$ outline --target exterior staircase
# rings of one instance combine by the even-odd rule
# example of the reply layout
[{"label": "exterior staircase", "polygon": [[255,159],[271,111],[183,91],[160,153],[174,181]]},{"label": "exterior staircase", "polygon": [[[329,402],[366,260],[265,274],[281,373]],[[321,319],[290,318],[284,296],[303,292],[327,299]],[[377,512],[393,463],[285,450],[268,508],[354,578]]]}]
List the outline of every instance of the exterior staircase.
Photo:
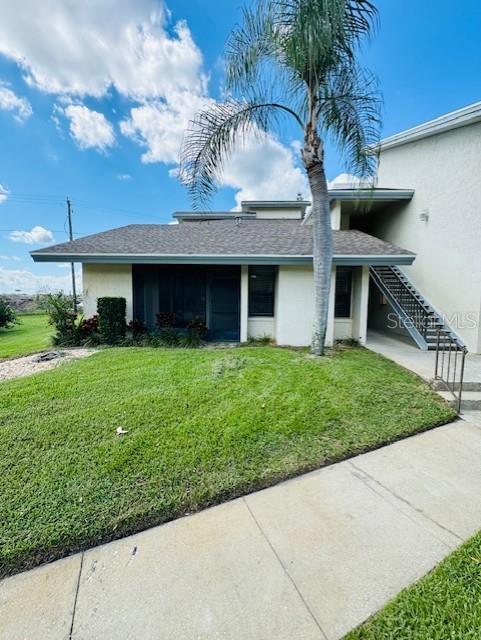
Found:
[{"label": "exterior staircase", "polygon": [[371,266],[370,271],[371,278],[399,317],[403,325],[421,350],[436,350],[439,338],[441,349],[445,349],[454,343],[460,349],[465,347],[460,339],[399,268],[395,266]]}]

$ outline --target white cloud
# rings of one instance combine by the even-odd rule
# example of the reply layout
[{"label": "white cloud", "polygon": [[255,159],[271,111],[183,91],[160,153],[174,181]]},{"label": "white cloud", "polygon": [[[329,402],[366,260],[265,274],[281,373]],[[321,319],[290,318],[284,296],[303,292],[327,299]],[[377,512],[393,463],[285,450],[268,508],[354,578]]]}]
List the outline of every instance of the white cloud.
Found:
[{"label": "white cloud", "polygon": [[[23,0],[21,12],[14,2],[2,2],[2,19],[0,23],[0,52],[16,62],[23,70],[27,82],[45,92],[59,94],[103,96],[112,86],[121,93],[135,99],[160,98],[175,90],[193,90],[200,92],[207,82],[201,71],[202,57],[185,22],[178,22],[170,31],[168,27],[169,15],[158,0],[103,0],[99,2],[60,2],[56,0]],[[45,34],[45,25],[48,25],[48,41]]]},{"label": "white cloud", "polygon": [[5,261],[19,261],[22,259],[18,256],[14,255],[0,255],[0,260]]},{"label": "white cloud", "polygon": [[120,123],[121,132],[143,146],[148,150],[142,155],[142,162],[147,163],[161,162],[172,164],[178,162],[180,149],[186,128],[189,122],[202,107],[213,102],[210,98],[187,91],[185,92],[176,92],[169,95],[167,100],[162,102],[157,101],[131,108],[130,117]]},{"label": "white cloud", "polygon": [[38,225],[33,227],[30,231],[17,230],[10,232],[9,239],[15,242],[20,242],[28,244],[35,244],[52,242],[54,241],[54,237],[51,231],[44,228],[44,227]]},{"label": "white cloud", "polygon": [[255,200],[259,199],[270,200],[282,199],[295,200],[298,193],[308,198],[309,190],[304,172],[296,164],[296,159],[293,149],[288,148],[270,135],[265,136],[252,136],[235,152],[227,163],[221,181],[221,186],[231,187],[237,191],[235,197],[238,209],[242,200]]},{"label": "white cloud", "polygon": [[119,174],[115,177],[119,181],[128,181],[132,180],[132,176],[130,174],[126,174]]},{"label": "white cloud", "polygon": [[[160,0],[103,0],[99,2],[60,2],[56,0],[23,0],[21,13],[13,3],[3,3],[0,27],[0,52],[16,62],[23,70],[26,81],[44,92],[56,94],[58,105],[51,119],[60,127],[59,113],[69,117],[71,134],[83,148],[92,147],[104,150],[114,144],[115,136],[111,125],[103,115],[77,103],[80,96],[103,97],[112,89],[134,102],[127,117],[120,122],[120,131],[144,149],[141,159],[143,163],[164,163],[172,166],[168,174],[175,175],[182,140],[189,122],[201,107],[212,101],[207,92],[208,77],[204,70],[202,53],[193,40],[187,24],[181,20],[171,27],[169,14]],[[236,200],[253,197],[295,197],[298,190],[307,193],[306,181],[296,162],[294,151],[272,137],[259,144],[249,141],[244,150],[236,153],[226,168],[222,184],[237,190]],[[45,39],[44,24],[49,24],[48,44]]]},{"label": "white cloud", "polygon": [[[112,126],[102,113],[90,109],[83,105],[76,104],[67,106],[63,111],[64,115],[70,120],[70,133],[81,149],[94,148],[103,151],[115,144],[115,134]],[[60,112],[59,107],[56,112]]]},{"label": "white cloud", "polygon": [[9,190],[5,187],[0,184],[0,204],[7,200],[9,194]]},{"label": "white cloud", "polygon": [[[53,292],[62,290],[66,292],[71,292],[71,274],[63,276],[39,275],[27,270],[18,270],[6,269],[0,266],[0,293],[11,293],[18,290],[23,293],[27,293],[34,294],[40,292]],[[78,290],[81,290],[81,274],[77,272],[76,277]]]},{"label": "white cloud", "polygon": [[33,112],[30,102],[26,98],[17,96],[5,83],[0,82],[0,110],[4,110],[13,112],[14,118],[19,122],[23,122],[31,116]]},{"label": "white cloud", "polygon": [[[220,185],[238,190],[236,197],[237,206],[243,199],[295,199],[298,191],[307,197],[309,191],[305,175],[296,162],[297,151],[295,144],[288,148],[272,136],[256,136],[252,135],[232,156],[227,162]],[[147,163],[161,162],[168,164],[178,163],[181,144],[189,122],[202,107],[213,102],[210,98],[183,93],[170,96],[169,103],[152,103],[136,107],[131,110],[130,118],[120,123],[121,132],[147,149],[142,156],[142,162]],[[176,167],[169,170],[170,177],[177,178],[178,171]]]}]

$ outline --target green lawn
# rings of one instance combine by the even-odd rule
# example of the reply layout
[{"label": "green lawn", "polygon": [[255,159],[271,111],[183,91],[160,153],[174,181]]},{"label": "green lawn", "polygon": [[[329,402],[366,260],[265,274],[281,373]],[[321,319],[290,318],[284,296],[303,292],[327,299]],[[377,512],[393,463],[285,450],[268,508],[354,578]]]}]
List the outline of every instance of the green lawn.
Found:
[{"label": "green lawn", "polygon": [[10,357],[24,355],[40,351],[49,347],[50,343],[50,339],[53,333],[52,327],[48,325],[46,314],[20,314],[18,317],[20,323],[9,329],[0,329],[0,359]]},{"label": "green lawn", "polygon": [[[304,351],[264,347],[243,347],[235,349],[164,350],[160,349],[106,349],[82,361],[65,364],[51,371],[0,384],[0,572],[5,574],[159,523],[272,483],[276,481],[450,420],[455,413],[416,376],[375,354],[363,349],[344,349],[329,357],[314,359]],[[122,437],[114,433],[119,425],[129,432]]]},{"label": "green lawn", "polygon": [[413,586],[403,591],[399,596],[365,624],[346,636],[346,640],[478,640],[481,636],[481,532],[461,547],[424,578]]}]

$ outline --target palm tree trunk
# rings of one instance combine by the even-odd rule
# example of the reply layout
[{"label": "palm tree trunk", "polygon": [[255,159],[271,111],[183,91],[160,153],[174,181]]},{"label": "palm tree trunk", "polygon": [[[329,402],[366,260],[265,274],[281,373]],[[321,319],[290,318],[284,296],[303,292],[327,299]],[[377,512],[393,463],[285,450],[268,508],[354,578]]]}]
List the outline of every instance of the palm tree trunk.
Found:
[{"label": "palm tree trunk", "polygon": [[310,130],[306,131],[305,143],[302,155],[307,173],[312,196],[313,246],[314,291],[315,295],[314,323],[311,350],[313,354],[318,356],[323,355],[326,337],[329,307],[329,299],[332,265],[333,243],[327,182],[324,169],[322,145],[316,131]]}]

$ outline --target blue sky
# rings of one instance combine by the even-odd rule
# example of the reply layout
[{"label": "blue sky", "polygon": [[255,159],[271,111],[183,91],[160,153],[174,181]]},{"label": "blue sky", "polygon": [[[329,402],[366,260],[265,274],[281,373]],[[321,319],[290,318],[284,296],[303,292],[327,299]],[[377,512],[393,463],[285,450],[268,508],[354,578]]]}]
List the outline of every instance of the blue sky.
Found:
[{"label": "blue sky", "polygon": [[[170,0],[166,5],[159,0],[100,0],[88,3],[67,3],[60,0],[24,0],[21,13],[16,3],[3,2],[0,41],[0,292],[55,289],[69,285],[66,266],[33,264],[27,252],[54,241],[65,241],[65,199],[68,194],[73,202],[75,232],[80,235],[135,222],[167,222],[173,210],[191,208],[186,193],[174,177],[178,149],[185,124],[199,105],[222,96],[222,52],[230,29],[240,17],[241,0],[207,1]],[[475,0],[454,3],[447,0],[402,1],[379,0],[380,28],[373,41],[365,48],[364,61],[378,76],[384,96],[384,136],[481,99],[479,65],[481,58],[481,8]],[[234,157],[225,172],[223,187],[212,204],[216,208],[231,209],[243,198],[294,198],[299,190],[308,196],[295,145],[297,133],[289,129],[282,138],[270,138],[260,148],[252,142]],[[335,148],[327,148],[327,169],[330,180],[345,170]]]}]

